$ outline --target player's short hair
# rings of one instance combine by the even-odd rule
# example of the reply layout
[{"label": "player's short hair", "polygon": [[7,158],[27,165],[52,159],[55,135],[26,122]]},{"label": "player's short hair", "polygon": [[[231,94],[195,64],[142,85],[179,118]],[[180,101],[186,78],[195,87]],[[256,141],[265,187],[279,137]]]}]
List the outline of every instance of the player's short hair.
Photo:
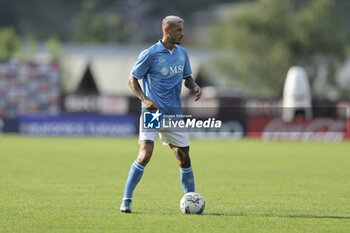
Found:
[{"label": "player's short hair", "polygon": [[162,28],[164,29],[165,27],[169,27],[169,28],[179,23],[184,23],[184,20],[178,16],[170,15],[168,16],[166,16],[162,21]]}]

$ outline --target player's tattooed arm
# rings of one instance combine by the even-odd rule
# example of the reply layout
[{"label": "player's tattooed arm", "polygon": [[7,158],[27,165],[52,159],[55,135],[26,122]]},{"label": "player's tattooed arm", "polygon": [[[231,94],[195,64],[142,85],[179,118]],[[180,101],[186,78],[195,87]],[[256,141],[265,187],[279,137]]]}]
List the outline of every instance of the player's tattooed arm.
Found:
[{"label": "player's tattooed arm", "polygon": [[147,97],[143,91],[142,90],[137,78],[131,75],[128,81],[129,86],[135,95],[143,102],[145,106],[148,111],[152,111],[158,109],[157,105],[155,101]]},{"label": "player's tattooed arm", "polygon": [[185,86],[189,89],[194,92],[195,96],[195,101],[197,101],[201,98],[202,92],[202,91],[198,84],[196,83],[192,77],[193,76],[189,76],[185,78],[184,78],[183,82]]}]

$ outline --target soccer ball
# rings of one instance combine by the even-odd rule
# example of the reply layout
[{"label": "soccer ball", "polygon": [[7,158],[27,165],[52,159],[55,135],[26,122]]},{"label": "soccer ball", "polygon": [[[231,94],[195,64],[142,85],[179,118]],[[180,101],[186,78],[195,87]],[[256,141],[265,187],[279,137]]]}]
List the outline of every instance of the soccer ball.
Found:
[{"label": "soccer ball", "polygon": [[185,214],[201,214],[205,208],[205,201],[203,197],[198,193],[194,192],[189,192],[184,195],[180,201],[180,210]]}]

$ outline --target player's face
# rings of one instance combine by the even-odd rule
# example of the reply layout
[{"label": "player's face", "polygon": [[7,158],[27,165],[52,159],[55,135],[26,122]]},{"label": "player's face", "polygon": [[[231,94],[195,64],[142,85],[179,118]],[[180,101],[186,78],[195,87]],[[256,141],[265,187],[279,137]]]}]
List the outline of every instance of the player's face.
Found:
[{"label": "player's face", "polygon": [[181,41],[184,35],[183,32],[183,24],[181,23],[179,23],[175,25],[168,30],[169,41],[174,44],[181,44]]}]

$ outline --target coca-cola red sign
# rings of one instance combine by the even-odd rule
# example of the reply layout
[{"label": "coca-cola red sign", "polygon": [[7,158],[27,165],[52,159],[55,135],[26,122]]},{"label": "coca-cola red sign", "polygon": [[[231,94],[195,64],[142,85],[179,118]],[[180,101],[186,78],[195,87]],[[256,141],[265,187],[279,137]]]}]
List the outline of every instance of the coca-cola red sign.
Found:
[{"label": "coca-cola red sign", "polygon": [[247,136],[254,137],[258,137],[267,140],[297,140],[306,141],[310,140],[315,141],[340,141],[346,138],[350,138],[349,125],[349,120],[344,119],[322,118],[315,118],[311,120],[296,120],[289,122],[284,122],[281,118],[261,117],[250,117],[247,121]]}]

